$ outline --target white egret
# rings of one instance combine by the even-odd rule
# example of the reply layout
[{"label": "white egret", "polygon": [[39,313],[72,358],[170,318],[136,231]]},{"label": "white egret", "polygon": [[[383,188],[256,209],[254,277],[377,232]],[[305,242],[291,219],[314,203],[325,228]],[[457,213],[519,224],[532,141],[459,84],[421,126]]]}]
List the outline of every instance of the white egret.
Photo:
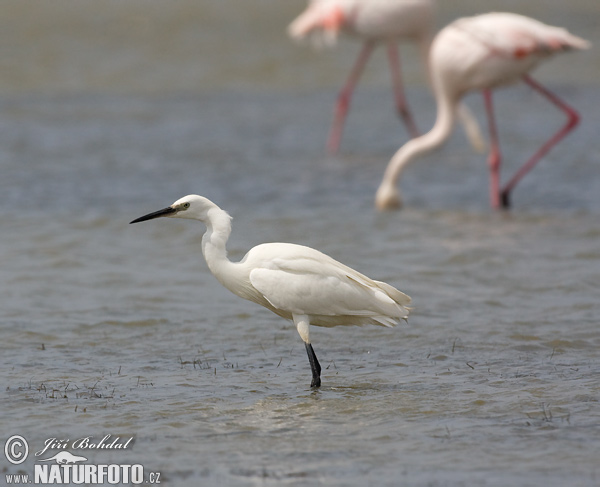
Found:
[{"label": "white egret", "polygon": [[300,245],[285,243],[265,243],[252,248],[240,262],[232,262],[227,258],[226,244],[231,231],[231,216],[207,198],[196,195],[188,195],[178,200],[168,207],[135,219],[131,223],[140,222],[160,217],[186,218],[203,222],[207,229],[202,239],[202,251],[210,271],[222,285],[238,296],[262,305],[282,317],[293,321],[305,345],[312,372],[311,387],[320,387],[321,368],[310,341],[309,325],[329,327],[341,325],[358,325],[371,324],[391,327],[397,324],[398,320],[408,318],[410,298],[390,285],[385,283],[373,280],[314,249]]}]

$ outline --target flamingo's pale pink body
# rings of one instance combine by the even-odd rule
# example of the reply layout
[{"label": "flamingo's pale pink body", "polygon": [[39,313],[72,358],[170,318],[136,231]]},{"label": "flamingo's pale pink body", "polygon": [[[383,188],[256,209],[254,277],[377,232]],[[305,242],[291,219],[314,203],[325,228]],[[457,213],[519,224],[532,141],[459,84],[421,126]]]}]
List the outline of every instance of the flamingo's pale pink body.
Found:
[{"label": "flamingo's pale pink body", "polygon": [[379,43],[386,43],[394,88],[397,109],[412,136],[419,135],[405,100],[397,49],[397,43],[404,40],[417,43],[425,58],[429,46],[433,29],[433,0],[312,0],[305,11],[291,23],[288,30],[291,37],[299,39],[309,36],[320,36],[325,44],[333,44],[341,32],[360,37],[364,42],[364,46],[346,83],[339,96],[328,142],[328,150],[334,154],[339,148],[343,126],[353,90],[374,47]]},{"label": "flamingo's pale pink body", "polygon": [[[489,159],[491,174],[491,202],[494,207],[509,205],[509,193],[520,178],[535,165],[542,156],[577,124],[578,116],[575,111],[532,79],[528,74],[539,62],[559,52],[574,49],[584,49],[590,46],[588,42],[559,27],[549,26],[533,19],[512,13],[490,13],[473,17],[458,19],[440,31],[432,42],[429,58],[429,66],[438,108],[437,118],[433,128],[423,136],[410,140],[396,152],[389,164],[376,195],[376,206],[381,209],[397,208],[402,204],[396,184],[403,169],[415,158],[441,145],[451,134],[458,102],[468,91],[483,90],[491,133],[491,149]],[[542,147],[501,190],[499,182],[500,155],[491,101],[491,89],[515,82],[521,79],[542,94],[567,114],[568,123]]]},{"label": "flamingo's pale pink body", "polygon": [[289,30],[290,35],[295,38],[302,38],[313,32],[320,32],[328,36],[331,41],[335,41],[340,32],[355,35],[365,40],[382,41],[397,41],[403,39],[418,41],[424,40],[429,41],[433,26],[433,5],[432,0],[312,0],[305,11],[290,25]]}]

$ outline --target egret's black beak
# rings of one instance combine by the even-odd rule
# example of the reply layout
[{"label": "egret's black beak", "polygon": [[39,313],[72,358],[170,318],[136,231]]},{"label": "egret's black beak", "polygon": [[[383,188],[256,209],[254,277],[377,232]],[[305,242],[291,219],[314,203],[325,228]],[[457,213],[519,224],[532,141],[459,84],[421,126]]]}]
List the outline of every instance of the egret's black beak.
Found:
[{"label": "egret's black beak", "polygon": [[165,216],[176,213],[178,211],[172,207],[168,207],[148,214],[138,218],[130,222],[130,224],[141,222]]}]

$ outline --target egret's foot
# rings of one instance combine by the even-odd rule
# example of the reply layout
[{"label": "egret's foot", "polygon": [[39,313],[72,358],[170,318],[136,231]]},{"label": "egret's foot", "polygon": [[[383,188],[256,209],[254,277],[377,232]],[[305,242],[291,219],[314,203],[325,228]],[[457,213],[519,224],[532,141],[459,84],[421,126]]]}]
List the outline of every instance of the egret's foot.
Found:
[{"label": "egret's foot", "polygon": [[311,368],[312,374],[311,388],[317,388],[321,386],[320,373],[321,375],[321,367],[311,344],[309,343],[305,343],[305,346],[309,360]]}]

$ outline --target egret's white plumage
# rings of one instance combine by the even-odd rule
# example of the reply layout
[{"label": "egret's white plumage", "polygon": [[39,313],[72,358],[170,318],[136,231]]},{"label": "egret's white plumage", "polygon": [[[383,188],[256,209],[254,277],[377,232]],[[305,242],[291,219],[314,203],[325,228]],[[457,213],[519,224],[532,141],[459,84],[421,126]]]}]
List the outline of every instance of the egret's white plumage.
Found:
[{"label": "egret's white plumage", "polygon": [[313,374],[312,386],[318,387],[320,383],[320,367],[310,344],[309,325],[330,327],[341,325],[359,325],[370,324],[386,326],[395,326],[399,320],[408,318],[410,298],[390,285],[370,278],[312,248],[288,243],[266,243],[254,247],[238,262],[231,262],[227,257],[226,244],[231,231],[231,216],[205,197],[189,194],[168,207],[137,219],[130,223],[143,221],[163,216],[198,220],[206,224],[207,230],[202,239],[202,251],[210,270],[222,285],[238,296],[262,305],[280,316],[294,321],[300,335],[306,345]]},{"label": "egret's white plumage", "polygon": [[[404,144],[391,159],[376,195],[376,206],[380,209],[391,209],[401,206],[400,194],[397,188],[397,182],[403,169],[419,156],[438,147],[450,136],[459,102],[466,93],[473,90],[483,90],[490,126],[490,156],[488,161],[491,173],[490,190],[491,202],[494,207],[509,206],[509,193],[523,175],[531,169],[548,150],[576,126],[579,119],[578,114],[562,100],[531,78],[527,73],[544,60],[557,53],[575,49],[587,49],[590,43],[559,27],[550,26],[531,18],[511,13],[492,13],[458,19],[447,26],[436,35],[432,43],[429,56],[429,66],[438,110],[435,124],[429,132]],[[491,90],[514,82],[523,80],[568,115],[566,124],[534,154],[501,190],[499,181],[500,153],[492,107]]]}]

